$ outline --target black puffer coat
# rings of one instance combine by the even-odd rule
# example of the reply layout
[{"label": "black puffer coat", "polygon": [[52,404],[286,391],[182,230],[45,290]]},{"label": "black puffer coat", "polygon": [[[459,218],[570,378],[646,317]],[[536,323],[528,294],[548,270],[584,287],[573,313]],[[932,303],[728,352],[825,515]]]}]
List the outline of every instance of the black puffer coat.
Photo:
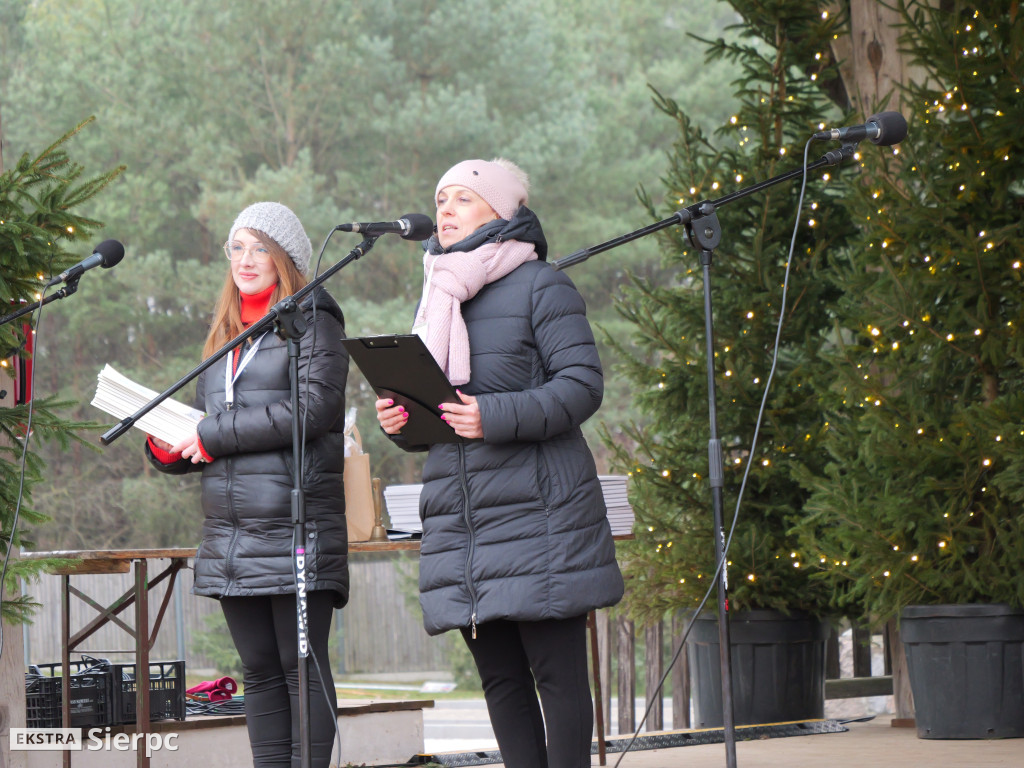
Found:
[{"label": "black puffer coat", "polygon": [[[165,466],[149,454],[155,466],[171,474],[202,469],[202,503],[205,519],[195,565],[194,594],[215,597],[293,593],[291,497],[293,468],[290,391],[286,342],[271,332],[264,336],[256,353],[235,382],[234,407],[225,408],[224,362],[218,362],[198,376],[196,407],[208,413],[197,428],[202,445],[214,462],[195,465],[185,461]],[[333,590],[338,608],[348,600],[347,537],[343,487],[345,386],[349,361],[341,340],[345,336],[341,310],[327,292],[316,290],[316,337],[313,349],[312,297],[307,297],[302,308],[308,327],[300,342],[299,375],[300,410],[306,413],[304,483],[307,521],[305,542],[307,590]]]},{"label": "black puffer coat", "polygon": [[480,290],[472,300],[461,304],[471,349],[471,380],[458,389],[477,398],[484,432],[483,440],[432,445],[424,468],[420,510],[424,525],[420,561],[420,596],[427,633],[434,634],[498,619],[533,620],[573,617],[618,602],[624,589],[594,461],[579,426],[599,408],[603,394],[603,374],[582,298],[568,277],[540,261],[532,261]]}]

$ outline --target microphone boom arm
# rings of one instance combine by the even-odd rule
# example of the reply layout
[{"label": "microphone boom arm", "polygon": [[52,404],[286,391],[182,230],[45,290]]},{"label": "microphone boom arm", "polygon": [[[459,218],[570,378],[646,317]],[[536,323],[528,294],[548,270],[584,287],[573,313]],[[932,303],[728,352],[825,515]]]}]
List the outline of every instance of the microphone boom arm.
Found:
[{"label": "microphone boom arm", "polygon": [[77,291],[79,280],[82,275],[78,275],[73,278],[67,280],[62,288],[48,295],[41,299],[26,305],[11,313],[0,318],[0,326],[4,325],[16,319],[32,312],[37,308],[45,305],[57,300],[61,300],[73,294]]},{"label": "microphone boom arm", "polygon": [[[766,188],[801,176],[805,170],[801,167],[731,193],[709,202],[705,201],[698,202],[677,211],[667,218],[591,247],[581,249],[553,262],[552,266],[559,271],[588,259],[592,256],[606,251],[674,225],[683,225],[689,228],[692,223],[723,205],[758,192]],[[806,170],[809,172],[823,166],[839,165],[856,151],[856,142],[847,142],[839,149],[828,152],[818,160],[808,165]],[[708,205],[712,207],[711,211],[707,211]]]}]

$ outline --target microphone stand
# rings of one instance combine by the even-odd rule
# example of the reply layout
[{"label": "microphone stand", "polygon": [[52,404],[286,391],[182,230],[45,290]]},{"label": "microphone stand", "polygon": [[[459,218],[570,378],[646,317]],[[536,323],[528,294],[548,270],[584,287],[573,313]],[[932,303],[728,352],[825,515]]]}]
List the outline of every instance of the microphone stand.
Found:
[{"label": "microphone stand", "polygon": [[39,307],[64,298],[73,294],[77,291],[79,281],[81,274],[67,280],[62,288],[40,300],[28,304],[11,313],[0,318],[0,326],[4,325],[16,319],[32,312]]},{"label": "microphone stand", "polygon": [[718,573],[717,606],[719,629],[723,722],[727,768],[736,768],[735,728],[732,695],[731,655],[728,615],[728,579],[724,548],[723,499],[724,475],[722,453],[717,421],[716,385],[714,373],[714,337],[710,274],[714,253],[722,238],[722,230],[716,213],[717,208],[779,183],[799,177],[822,166],[839,164],[856,152],[856,142],[844,143],[839,150],[833,150],[806,167],[782,174],[711,201],[702,201],[677,211],[668,218],[592,247],[581,249],[551,264],[558,271],[586,260],[590,257],[674,225],[685,225],[687,237],[693,247],[699,250],[703,274],[709,418],[709,481],[711,490],[715,536],[715,559]]},{"label": "microphone stand", "polygon": [[309,708],[309,645],[307,627],[305,568],[305,534],[306,512],[302,481],[302,454],[298,370],[300,339],[308,326],[299,308],[301,300],[338,271],[367,253],[374,245],[378,236],[368,236],[343,259],[291,296],[286,297],[273,306],[266,315],[201,363],[170,387],[104,433],[100,438],[102,445],[108,445],[130,429],[139,419],[248,339],[257,337],[274,325],[276,335],[286,340],[289,362],[293,472],[293,488],[291,492],[291,507],[293,527],[293,567],[296,583],[296,630],[298,653],[300,748],[300,764],[302,768],[311,768],[311,726]]}]

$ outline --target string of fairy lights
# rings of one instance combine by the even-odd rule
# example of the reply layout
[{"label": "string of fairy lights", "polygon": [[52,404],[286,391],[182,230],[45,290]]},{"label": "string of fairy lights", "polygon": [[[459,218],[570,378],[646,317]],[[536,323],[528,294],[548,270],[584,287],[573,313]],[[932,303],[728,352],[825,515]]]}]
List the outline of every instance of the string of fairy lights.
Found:
[{"label": "string of fairy lights", "polygon": [[[967,348],[968,343],[982,341],[990,332],[983,327],[975,327],[963,332],[939,327],[933,314],[926,311],[916,317],[906,316],[897,318],[896,331],[887,333],[880,324],[869,323],[863,331],[872,342],[870,352],[874,359],[903,353],[910,341],[921,342],[924,334],[968,355],[974,354]],[[925,124],[959,113],[971,121],[977,118],[960,85],[953,85],[922,104],[920,117]],[[847,568],[849,560],[819,555],[813,558],[791,550],[774,555],[775,561],[788,560],[794,568]],[[890,541],[888,546],[893,555],[912,565],[920,565],[926,562],[925,552],[908,550],[898,542]],[[888,214],[883,190],[874,190],[870,197],[879,204],[874,213],[880,220],[874,223],[871,214],[865,215],[869,226],[895,228],[884,219]],[[976,235],[976,256],[988,256],[1003,243],[983,228]],[[896,419],[893,423],[893,430],[909,429],[913,436],[943,442],[945,438],[937,432]],[[739,115],[733,115],[728,122],[739,132],[738,144],[742,150],[754,141],[749,126],[742,124]],[[884,408],[887,399],[879,392],[869,392],[860,396],[856,406],[860,408]],[[948,266],[943,259],[924,253],[918,262],[931,276]],[[948,553],[953,547],[953,526],[932,543],[935,554]],[[955,31],[956,36],[981,35],[983,29],[977,21],[982,12],[975,10],[971,21]],[[868,242],[868,248],[898,251],[902,245],[894,235]],[[977,44],[959,44],[961,59],[986,56],[986,52],[980,39]],[[699,200],[704,188],[702,184],[690,186],[687,191],[693,200],[678,199],[679,206]],[[992,471],[996,465],[993,456],[980,456],[977,468],[979,473]],[[1022,259],[1011,254],[1008,265],[1016,280],[1021,281]],[[855,362],[856,367],[863,382],[872,381],[871,363]],[[654,467],[655,459],[651,458],[651,468],[662,481],[672,482],[673,469]],[[673,540],[654,542],[654,553],[667,555],[672,552]],[[819,202],[811,201],[807,227],[816,227]],[[974,161],[976,176],[986,179],[985,158],[979,156]],[[1003,152],[990,159],[1009,163],[1014,158],[1008,146]],[[953,159],[945,167],[949,173],[961,172],[961,160]],[[878,574],[885,579],[890,578],[896,569],[896,561],[883,569]],[[963,253],[950,256],[953,266],[959,267],[969,256]],[[661,370],[655,387],[665,391],[667,371]],[[722,181],[712,179],[706,188],[715,193],[722,187]],[[1007,116],[1002,109],[993,108],[989,116],[1004,120]],[[752,322],[758,317],[753,309],[743,310],[743,318]],[[963,196],[971,191],[966,182],[957,185],[956,192]],[[730,173],[736,184],[743,183],[744,175],[735,169]],[[745,459],[735,455],[726,463],[738,468]],[[814,54],[815,63],[828,62],[829,56],[820,52]],[[751,572],[744,577],[748,583],[758,582],[759,574]],[[727,380],[733,378],[734,371],[727,366],[721,375]],[[1004,325],[1010,334],[1016,332],[1013,320],[1007,320]],[[992,443],[1004,443],[1004,435],[997,434],[991,437]],[[762,467],[769,468],[772,459],[766,457],[758,460]],[[792,449],[783,444],[773,448],[783,454]],[[698,481],[703,478],[699,472],[689,472],[689,477]],[[644,473],[644,467],[635,466],[630,475]],[[893,158],[900,157],[900,147],[891,147]],[[826,185],[833,177],[827,172],[820,177]],[[976,516],[972,508],[963,511],[967,519]],[[971,68],[970,76],[976,78],[986,76]],[[863,169],[864,160],[858,152],[854,157]],[[989,22],[991,32],[999,28],[998,22]],[[696,573],[696,580],[706,580],[706,573]],[[697,365],[700,361],[685,359],[685,365]],[[647,533],[657,533],[654,525],[647,525]],[[786,147],[777,150],[780,157],[786,157]],[[810,81],[817,81],[819,73],[811,72]],[[1013,94],[1020,96],[1021,86],[1015,85]],[[751,327],[740,329],[741,335],[748,335]],[[759,385],[762,378],[754,376],[751,383]],[[828,20],[829,12],[823,11],[820,18]],[[945,511],[942,516],[948,520],[952,513]],[[768,97],[761,96],[760,103],[768,103]],[[686,577],[681,577],[677,583],[686,584]],[[722,352],[727,355],[731,350],[727,345]],[[912,171],[920,172],[916,165],[910,165]],[[813,436],[807,433],[804,441],[812,440]],[[988,486],[982,486],[981,493],[988,492]],[[795,98],[789,94],[786,99],[791,102]],[[850,405],[844,397],[842,404]],[[818,130],[826,128],[822,122]],[[1024,437],[1024,428],[1018,434]],[[959,75],[967,76],[964,69]]]}]

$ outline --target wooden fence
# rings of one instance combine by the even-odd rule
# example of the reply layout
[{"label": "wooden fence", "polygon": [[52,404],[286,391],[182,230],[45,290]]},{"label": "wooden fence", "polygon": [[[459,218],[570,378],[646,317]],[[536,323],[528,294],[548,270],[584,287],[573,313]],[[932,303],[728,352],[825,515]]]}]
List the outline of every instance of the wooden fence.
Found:
[{"label": "wooden fence", "polygon": [[[417,555],[413,553],[354,554],[350,559],[351,600],[337,615],[332,641],[333,665],[339,675],[396,673],[406,675],[450,670],[450,643],[462,641],[449,635],[431,638],[423,630],[416,594]],[[611,732],[613,694],[619,703],[635,701],[640,671],[647,704],[663,674],[670,653],[676,649],[686,626],[681,613],[658,625],[637,629],[629,620],[606,609],[596,613],[603,710],[607,733]],[[826,653],[826,698],[833,699],[892,694],[896,688],[896,716],[911,709],[908,690],[892,669],[905,664],[902,648],[889,626],[884,635],[884,674],[872,676],[869,630],[856,625],[852,627],[852,675],[840,676],[838,632],[833,632]],[[150,658],[154,660],[185,659],[187,671],[213,670],[213,662],[195,650],[195,634],[207,628],[206,616],[220,616],[217,601],[190,595],[191,573],[185,570],[180,576]],[[26,589],[42,606],[26,633],[26,662],[51,663],[60,660],[60,577],[45,575]],[[647,730],[690,728],[690,676],[685,650],[671,671],[663,692],[654,702],[645,726]],[[72,583],[98,602],[108,606],[132,584],[132,573],[72,577]],[[126,633],[109,623],[89,639],[87,651],[93,655],[118,657],[113,652],[125,652],[133,646]],[[616,708],[618,733],[633,732],[645,709],[622,706]],[[79,628],[95,616],[95,611],[81,600],[71,600],[71,626]],[[158,604],[168,589],[165,581],[151,590],[151,604]],[[662,696],[672,700],[672,722],[666,724],[662,707]],[[163,568],[166,561],[152,561],[151,573]]]},{"label": "wooden fence", "polygon": [[366,673],[409,673],[445,670],[449,668],[448,652],[452,638],[448,635],[430,638],[424,630],[418,602],[418,552],[350,556],[350,603],[337,614],[336,633],[339,661],[336,670],[343,674]]},{"label": "wooden fence", "polygon": [[[602,610],[595,614],[602,686],[602,707],[606,734],[612,732],[613,717],[612,698],[616,698],[619,706],[615,708],[618,733],[634,732],[648,706],[650,711],[643,727],[647,731],[690,728],[690,670],[685,648],[672,668],[659,695],[655,696],[656,689],[685,631],[686,621],[682,612],[659,624],[638,629],[630,619]],[[850,630],[849,649],[853,659],[844,677],[840,674],[840,631],[834,628],[826,644],[825,699],[839,699],[894,695],[894,679],[897,716],[912,710],[901,669],[905,669],[905,658],[893,625],[886,625],[882,637],[884,673],[872,675],[872,632],[865,627],[845,621]],[[624,702],[636,702],[638,682],[642,682],[645,695],[642,707],[620,706]],[[671,700],[671,724],[665,721],[663,701]]]}]

